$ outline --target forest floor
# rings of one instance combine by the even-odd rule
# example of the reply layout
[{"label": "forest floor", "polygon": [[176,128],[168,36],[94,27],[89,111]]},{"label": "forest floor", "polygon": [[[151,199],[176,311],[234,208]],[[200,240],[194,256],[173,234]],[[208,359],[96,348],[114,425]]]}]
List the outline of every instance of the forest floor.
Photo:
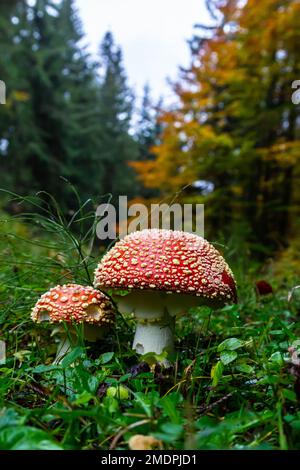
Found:
[{"label": "forest floor", "polygon": [[133,318],[118,316],[116,329],[99,343],[85,343],[80,340],[58,366],[53,363],[56,345],[49,326],[33,324],[29,313],[41,294],[56,284],[70,282],[89,284],[95,266],[100,257],[90,256],[88,237],[74,234],[72,224],[81,224],[81,218],[67,224],[59,212],[53,218],[41,211],[39,215],[24,214],[21,223],[2,214],[0,228],[0,339],[6,343],[7,356],[0,366],[0,449],[128,449],[130,439],[136,435],[153,436],[155,446],[165,449],[300,449],[300,361],[296,352],[300,349],[300,301],[296,290],[289,296],[292,286],[275,287],[273,295],[257,296],[254,286],[255,277],[249,268],[246,274],[237,272],[239,291],[239,304],[212,311],[209,307],[196,307],[178,320],[176,326],[176,353],[172,359],[174,366],[167,370],[154,365],[154,357],[138,357],[131,348],[135,325]]}]

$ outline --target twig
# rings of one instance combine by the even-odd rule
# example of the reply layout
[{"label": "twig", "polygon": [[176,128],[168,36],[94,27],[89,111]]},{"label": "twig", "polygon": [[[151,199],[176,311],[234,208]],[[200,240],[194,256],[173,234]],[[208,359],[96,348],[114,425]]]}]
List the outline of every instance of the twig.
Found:
[{"label": "twig", "polygon": [[205,406],[206,405],[202,405],[199,407],[199,411],[200,415],[203,415],[210,411],[221,403],[225,401],[231,397],[235,392],[231,392],[227,394],[209,405]]},{"label": "twig", "polygon": [[290,303],[292,299],[295,289],[296,290],[300,288],[300,285],[296,285],[298,286],[295,286],[289,291],[287,299],[288,303]]},{"label": "twig", "polygon": [[131,424],[122,429],[117,433],[112,442],[110,446],[110,450],[116,449],[115,448],[119,440],[126,432],[130,430],[148,423],[151,422],[151,419],[145,419]]}]

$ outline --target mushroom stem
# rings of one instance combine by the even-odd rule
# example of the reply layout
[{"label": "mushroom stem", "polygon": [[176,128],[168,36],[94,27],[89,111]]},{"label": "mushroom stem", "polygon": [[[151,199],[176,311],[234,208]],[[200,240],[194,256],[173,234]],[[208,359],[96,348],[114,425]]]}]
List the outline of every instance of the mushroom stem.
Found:
[{"label": "mushroom stem", "polygon": [[[52,336],[59,333],[59,342],[56,357],[53,364],[59,364],[67,353],[69,353],[76,343],[78,343],[78,339],[83,333],[83,337],[86,341],[93,342],[102,339],[107,332],[109,328],[105,327],[100,328],[99,326],[95,325],[83,324],[83,330],[79,330],[73,325],[68,327],[68,331],[62,328],[58,328],[53,331]],[[80,335],[80,331],[82,332]]]},{"label": "mushroom stem", "polygon": [[133,345],[133,349],[135,349],[137,353],[142,355],[149,353],[161,354],[165,350],[168,352],[174,352],[174,318],[167,314],[153,322],[145,321],[145,315],[144,320],[138,319]]},{"label": "mushroom stem", "polygon": [[56,356],[53,362],[53,364],[60,364],[64,357],[71,351],[72,347],[72,339],[70,342],[70,338],[69,335],[65,334],[60,336],[60,340],[58,346]]}]

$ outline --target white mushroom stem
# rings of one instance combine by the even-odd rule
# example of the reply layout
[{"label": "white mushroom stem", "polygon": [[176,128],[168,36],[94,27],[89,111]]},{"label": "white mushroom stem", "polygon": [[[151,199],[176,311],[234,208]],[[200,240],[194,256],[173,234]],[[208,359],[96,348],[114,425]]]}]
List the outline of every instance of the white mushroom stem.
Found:
[{"label": "white mushroom stem", "polygon": [[81,325],[72,325],[68,326],[68,332],[64,327],[60,326],[54,329],[51,336],[59,335],[59,342],[55,359],[53,364],[59,364],[65,356],[67,354],[76,346],[81,335],[83,334],[83,339],[90,342],[94,342],[104,337],[104,336],[108,331],[108,327],[100,327],[96,325],[86,323],[83,326],[83,330],[81,330]]},{"label": "white mushroom stem", "polygon": [[142,355],[151,352],[160,355],[163,351],[172,352],[174,351],[174,319],[168,315],[166,315],[155,321],[155,323],[144,321],[142,322],[138,319],[133,345],[133,349],[135,349],[137,353]]},{"label": "white mushroom stem", "polygon": [[143,291],[134,290],[125,296],[117,296],[118,307],[121,313],[134,313],[137,323],[136,331],[133,343],[133,348],[141,355],[151,352],[160,355],[163,351],[172,352],[174,349],[174,337],[175,317],[186,311],[187,308],[199,304],[199,298],[180,294],[169,294],[159,291]]},{"label": "white mushroom stem", "polygon": [[68,335],[61,335],[60,338],[55,359],[52,364],[60,364],[63,359],[71,350],[73,346],[73,342],[71,341]]}]

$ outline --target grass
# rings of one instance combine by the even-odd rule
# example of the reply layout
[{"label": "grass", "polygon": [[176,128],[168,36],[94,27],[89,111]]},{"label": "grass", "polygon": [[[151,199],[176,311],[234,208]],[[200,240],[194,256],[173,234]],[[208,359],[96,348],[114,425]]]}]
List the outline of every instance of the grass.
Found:
[{"label": "grass", "polygon": [[[193,308],[187,316],[178,319],[176,329],[176,354],[173,358],[174,367],[165,370],[154,364],[153,357],[139,357],[131,350],[134,328],[133,319],[118,316],[117,327],[102,342],[84,344],[81,338],[60,365],[52,365],[56,347],[49,326],[32,324],[30,311],[40,294],[59,283],[73,282],[90,285],[94,269],[102,254],[95,241],[95,227],[94,210],[90,202],[86,203],[67,221],[54,200],[48,194],[24,201],[37,209],[35,213],[23,211],[20,217],[12,218],[2,215],[0,225],[0,339],[7,344],[7,361],[0,366],[0,449],[128,449],[128,440],[136,434],[153,436],[162,449],[300,449],[300,367],[295,353],[291,362],[292,347],[297,350],[300,330],[299,313],[300,303],[295,292],[292,300],[288,301],[289,284],[277,288],[275,294],[264,297],[256,297],[251,271],[236,269],[239,274],[239,304],[214,311],[206,307]],[[243,258],[243,267],[250,261]]]}]

